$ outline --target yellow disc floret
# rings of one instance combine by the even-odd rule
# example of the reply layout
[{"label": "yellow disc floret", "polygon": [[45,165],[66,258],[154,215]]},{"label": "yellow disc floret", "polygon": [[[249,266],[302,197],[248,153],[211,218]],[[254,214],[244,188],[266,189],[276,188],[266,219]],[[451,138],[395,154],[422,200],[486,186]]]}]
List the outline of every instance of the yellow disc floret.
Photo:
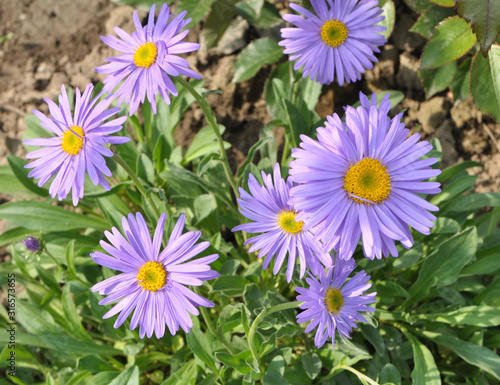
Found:
[{"label": "yellow disc floret", "polygon": [[337,47],[343,43],[347,37],[348,31],[344,23],[337,20],[329,20],[324,23],[321,29],[321,37],[324,42],[332,47]]},{"label": "yellow disc floret", "polygon": [[84,131],[81,127],[77,126],[73,126],[69,128],[71,129],[67,129],[62,137],[61,147],[63,151],[72,156],[77,155],[81,150],[83,146]]},{"label": "yellow disc floret", "polygon": [[324,298],[324,302],[327,310],[331,314],[335,315],[340,311],[344,304],[344,300],[342,295],[339,289],[330,287],[326,290]]},{"label": "yellow disc floret", "polygon": [[167,275],[162,263],[150,261],[144,264],[139,271],[138,276],[137,274],[138,285],[142,287],[143,290],[148,290],[152,292],[155,292],[165,286]]},{"label": "yellow disc floret", "polygon": [[278,214],[278,221],[279,227],[289,234],[295,235],[301,231],[304,223],[301,221],[296,221],[295,218],[297,214],[295,211],[284,211]]},{"label": "yellow disc floret", "polygon": [[349,195],[349,197],[358,203],[370,204],[375,203],[382,203],[389,196],[391,188],[390,177],[386,168],[378,159],[366,158],[350,166],[344,177],[344,188]]},{"label": "yellow disc floret", "polygon": [[155,44],[151,42],[147,42],[137,48],[133,56],[134,62],[136,66],[141,67],[149,68],[153,64],[156,62],[157,56],[157,48]]}]

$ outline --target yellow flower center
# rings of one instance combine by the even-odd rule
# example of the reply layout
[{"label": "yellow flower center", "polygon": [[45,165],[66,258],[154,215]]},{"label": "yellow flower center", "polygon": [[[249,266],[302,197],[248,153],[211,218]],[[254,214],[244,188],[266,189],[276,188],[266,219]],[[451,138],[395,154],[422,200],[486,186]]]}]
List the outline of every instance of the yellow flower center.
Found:
[{"label": "yellow flower center", "polygon": [[81,150],[83,146],[84,131],[81,127],[77,126],[72,126],[71,129],[67,129],[62,138],[62,142],[61,144],[62,150],[68,154],[73,156],[78,154]]},{"label": "yellow flower center", "polygon": [[138,284],[140,286],[145,290],[148,290],[152,292],[155,292],[165,286],[166,282],[167,274],[162,264],[158,262],[146,262],[141,268],[137,276]]},{"label": "yellow flower center", "polygon": [[297,213],[293,211],[283,211],[278,215],[278,219],[279,225],[284,231],[293,235],[302,231],[303,223],[302,221],[296,221],[295,218]]},{"label": "yellow flower center", "polygon": [[335,315],[340,311],[344,304],[344,300],[342,295],[339,289],[335,288],[328,288],[325,294],[324,299],[325,306],[329,313]]},{"label": "yellow flower center", "polygon": [[135,53],[133,57],[135,65],[139,67],[143,67],[148,68],[156,62],[157,56],[157,48],[153,42],[147,42],[137,48]]},{"label": "yellow flower center", "polygon": [[321,37],[324,42],[332,47],[337,47],[343,43],[347,37],[348,31],[344,23],[337,20],[329,20],[325,22],[321,29]]},{"label": "yellow flower center", "polygon": [[349,195],[349,197],[358,203],[362,203],[370,205],[373,203],[382,203],[389,196],[391,188],[390,177],[385,166],[377,159],[366,158],[351,166],[344,176],[344,188]]}]

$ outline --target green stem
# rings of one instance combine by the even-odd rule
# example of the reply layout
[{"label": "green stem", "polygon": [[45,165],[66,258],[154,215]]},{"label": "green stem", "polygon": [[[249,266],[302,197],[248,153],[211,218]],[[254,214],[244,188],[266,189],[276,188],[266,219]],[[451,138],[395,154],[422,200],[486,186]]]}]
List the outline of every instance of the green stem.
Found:
[{"label": "green stem", "polygon": [[62,266],[48,250],[45,246],[44,250],[45,254],[53,261],[60,270],[65,272],[65,270]]},{"label": "green stem", "polygon": [[258,359],[258,354],[255,342],[255,335],[257,327],[266,316],[276,312],[285,310],[299,307],[299,305],[303,303],[300,301],[294,301],[292,302],[284,303],[277,305],[271,307],[267,309],[263,309],[262,311],[256,318],[252,324],[249,331],[248,338],[249,346],[253,356],[256,359]]},{"label": "green stem", "polygon": [[208,124],[213,131],[216,137],[219,148],[220,154],[220,159],[223,165],[226,176],[229,183],[237,199],[239,197],[239,193],[237,185],[230,168],[226,152],[224,148],[223,140],[218,127],[216,120],[215,115],[212,109],[208,103],[205,97],[203,97],[184,79],[182,77],[178,77],[177,80],[185,89],[189,91],[199,104],[206,118]]},{"label": "green stem", "polygon": [[138,189],[144,197],[148,201],[156,216],[157,221],[160,216],[159,212],[156,206],[152,200],[147,194],[142,184],[134,172],[129,166],[118,154],[115,148],[113,146],[112,150],[115,155],[111,158],[124,169],[130,177]]},{"label": "green stem", "polygon": [[321,379],[323,380],[321,381],[325,381],[329,379],[334,376],[336,371],[340,369],[344,369],[349,371],[356,375],[358,378],[363,380],[367,382],[372,385],[381,385],[369,377],[353,368],[350,366],[341,364],[332,368],[329,374]]},{"label": "green stem", "polygon": [[[231,345],[225,338],[222,333],[219,333],[216,329],[211,321],[210,317],[205,307],[201,306],[199,309],[208,329],[212,334],[214,336],[225,346],[229,353],[233,355],[236,354]],[[194,287],[194,289],[195,293],[201,296],[201,291],[199,287]]]}]

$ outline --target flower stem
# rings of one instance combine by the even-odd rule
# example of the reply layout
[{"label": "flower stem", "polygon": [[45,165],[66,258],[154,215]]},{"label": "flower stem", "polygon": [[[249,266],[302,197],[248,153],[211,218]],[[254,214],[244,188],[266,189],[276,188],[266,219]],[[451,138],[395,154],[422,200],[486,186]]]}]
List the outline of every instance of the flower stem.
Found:
[{"label": "flower stem", "polygon": [[223,140],[218,127],[216,120],[215,115],[212,109],[208,103],[205,97],[203,97],[184,79],[181,76],[175,79],[188,91],[189,91],[199,104],[206,118],[208,124],[213,131],[216,137],[219,148],[220,154],[220,159],[224,168],[225,173],[228,181],[237,199],[239,197],[239,193],[237,185],[230,168],[226,152],[224,148]]},{"label": "flower stem", "polygon": [[[206,308],[200,305],[199,309],[207,327],[214,337],[215,337],[225,346],[229,353],[233,355],[236,354],[231,345],[225,338],[222,333],[219,333],[216,329],[211,321],[211,320]],[[194,287],[194,289],[195,293],[201,296],[201,291],[199,287]]]},{"label": "flower stem", "polygon": [[155,214],[157,220],[159,219],[160,215],[158,210],[156,206],[152,200],[147,194],[142,184],[134,172],[129,166],[118,154],[115,148],[113,146],[112,150],[115,155],[111,158],[124,169],[133,181],[137,188],[148,202],[153,210]]},{"label": "flower stem", "polygon": [[260,314],[256,318],[249,329],[248,340],[250,349],[254,358],[258,360],[258,354],[255,341],[255,334],[257,327],[266,316],[275,312],[281,311],[285,310],[299,307],[299,305],[303,302],[299,301],[294,301],[292,302],[284,303],[276,305],[266,309],[263,309]]}]

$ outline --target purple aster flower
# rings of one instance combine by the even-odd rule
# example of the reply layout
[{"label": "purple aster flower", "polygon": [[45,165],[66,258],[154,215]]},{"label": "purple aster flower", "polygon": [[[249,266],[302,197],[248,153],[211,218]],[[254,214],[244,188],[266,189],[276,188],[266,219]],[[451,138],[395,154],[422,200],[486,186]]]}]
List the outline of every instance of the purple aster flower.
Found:
[{"label": "purple aster flower", "polygon": [[322,269],[319,273],[319,282],[315,277],[305,278],[310,288],[296,287],[298,293],[297,300],[305,302],[300,305],[300,309],[307,309],[296,316],[299,324],[311,321],[305,330],[306,334],[317,327],[315,338],[315,345],[319,349],[330,336],[335,349],[335,335],[336,329],[343,342],[345,337],[350,339],[350,333],[353,328],[357,328],[355,321],[368,322],[359,312],[372,312],[376,309],[366,305],[375,302],[376,293],[361,295],[372,286],[368,281],[370,277],[363,271],[358,273],[346,283],[347,278],[356,266],[353,259],[346,261],[337,257],[335,266],[326,273]]},{"label": "purple aster flower", "polygon": [[243,215],[254,222],[243,224],[235,227],[232,231],[245,231],[251,233],[264,233],[247,240],[244,244],[253,244],[249,252],[260,250],[258,254],[259,258],[266,256],[262,267],[266,269],[275,255],[273,274],[277,275],[288,253],[287,282],[291,281],[297,256],[300,262],[300,277],[302,278],[308,266],[315,273],[322,268],[318,261],[319,260],[327,267],[331,266],[332,262],[329,254],[324,251],[322,245],[315,240],[312,232],[303,230],[304,223],[295,219],[298,213],[289,202],[290,196],[291,181],[285,182],[281,176],[280,165],[276,164],[274,168],[274,186],[272,177],[262,172],[262,176],[265,186],[261,186],[254,176],[250,173],[248,184],[251,194],[240,188],[241,199],[237,199]]},{"label": "purple aster flower", "polygon": [[62,85],[58,106],[48,98],[44,99],[48,105],[52,118],[46,116],[37,110],[32,111],[42,121],[40,125],[57,136],[49,138],[40,138],[24,140],[24,144],[45,148],[26,154],[27,159],[39,158],[24,167],[33,169],[27,176],[40,179],[38,185],[42,186],[53,176],[57,174],[51,184],[49,192],[53,199],[58,196],[59,200],[65,199],[72,188],[72,203],[76,206],[84,194],[85,171],[95,186],[99,184],[106,190],[110,190],[110,186],[104,176],[112,176],[111,172],[107,166],[103,156],[112,157],[113,152],[104,146],[108,144],[119,144],[129,142],[129,138],[109,135],[121,130],[127,117],[122,117],[103,123],[107,119],[121,111],[118,107],[107,109],[112,101],[112,97],[98,102],[100,94],[91,101],[93,85],[89,83],[82,96],[79,89],[75,88],[76,98],[74,112],[72,116],[65,86]]},{"label": "purple aster flower", "polygon": [[130,325],[130,331],[140,325],[140,338],[151,337],[154,332],[158,339],[164,335],[166,324],[171,334],[175,335],[180,326],[187,333],[193,325],[189,313],[198,315],[199,313],[195,306],[213,307],[214,303],[189,290],[184,285],[201,286],[203,281],[217,278],[219,274],[208,265],[219,257],[215,254],[187,262],[210,246],[208,241],[194,245],[202,233],[190,231],[182,235],[185,222],[185,215],[180,216],[164,249],[160,253],[166,219],[166,213],[161,215],[152,240],[149,229],[142,215],[138,212],[135,217],[131,214],[121,220],[126,239],[114,226],[111,233],[106,230],[105,235],[111,244],[101,240],[101,245],[108,254],[97,252],[91,254],[93,261],[103,266],[123,272],[93,286],[92,290],[109,296],[99,302],[100,306],[121,300],[102,317],[106,319],[120,313],[113,327],[118,328],[135,309]]},{"label": "purple aster flower", "polygon": [[360,94],[361,107],[346,107],[346,123],[342,123],[338,115],[328,116],[325,126],[318,128],[318,142],[302,135],[301,149],[294,149],[292,155],[296,160],[291,163],[291,180],[302,185],[294,187],[291,191],[296,209],[304,211],[296,219],[307,218],[308,226],[320,226],[317,235],[325,244],[327,250],[334,248],[342,259],[350,259],[362,236],[364,255],[371,259],[389,255],[398,256],[394,240],[398,240],[408,249],[414,244],[408,224],[421,233],[429,234],[436,218],[426,210],[437,211],[437,207],[414,193],[433,194],[440,192],[439,183],[422,181],[440,174],[440,170],[429,167],[437,162],[437,158],[418,159],[431,150],[432,146],[426,141],[418,142],[420,133],[407,138],[409,132],[401,121],[402,113],[390,120],[387,114],[391,106],[387,94],[377,109],[376,95],[373,94],[371,103],[365,95]]},{"label": "purple aster flower", "polygon": [[381,51],[376,47],[386,43],[386,39],[379,33],[387,28],[375,24],[383,20],[382,11],[378,6],[378,0],[310,0],[316,14],[294,3],[290,3],[290,7],[302,16],[288,14],[283,16],[285,20],[293,24],[296,28],[281,28],[282,40],[279,44],[285,47],[284,54],[290,54],[290,61],[297,60],[294,66],[295,71],[303,66],[303,77],[309,76],[313,80],[323,84],[331,84],[337,77],[337,82],[341,86],[346,82],[361,80],[361,73],[373,67],[373,63],[378,61],[374,54]]},{"label": "purple aster flower", "polygon": [[40,252],[42,247],[41,246],[40,240],[36,238],[31,236],[27,236],[25,240],[23,240],[23,244],[24,244],[27,250],[33,253],[38,253]]},{"label": "purple aster flower", "polygon": [[185,59],[181,58],[176,54],[191,52],[199,49],[200,45],[196,43],[181,42],[190,30],[181,31],[192,19],[183,20],[187,13],[186,11],[180,13],[169,21],[170,15],[169,8],[165,3],[162,7],[155,26],[155,5],[153,4],[150,11],[147,25],[143,27],[135,10],[133,16],[136,31],[130,35],[120,28],[115,26],[114,30],[119,38],[110,35],[100,37],[107,45],[123,54],[105,60],[108,64],[96,68],[96,72],[110,74],[105,78],[103,91],[110,93],[122,82],[124,83],[114,93],[119,97],[118,106],[124,99],[130,106],[130,117],[135,113],[140,103],[144,103],[146,95],[156,115],[156,95],[159,93],[166,103],[170,104],[169,92],[175,96],[179,95],[169,76],[185,75],[198,79],[202,79],[200,75],[188,68],[189,64]]}]

